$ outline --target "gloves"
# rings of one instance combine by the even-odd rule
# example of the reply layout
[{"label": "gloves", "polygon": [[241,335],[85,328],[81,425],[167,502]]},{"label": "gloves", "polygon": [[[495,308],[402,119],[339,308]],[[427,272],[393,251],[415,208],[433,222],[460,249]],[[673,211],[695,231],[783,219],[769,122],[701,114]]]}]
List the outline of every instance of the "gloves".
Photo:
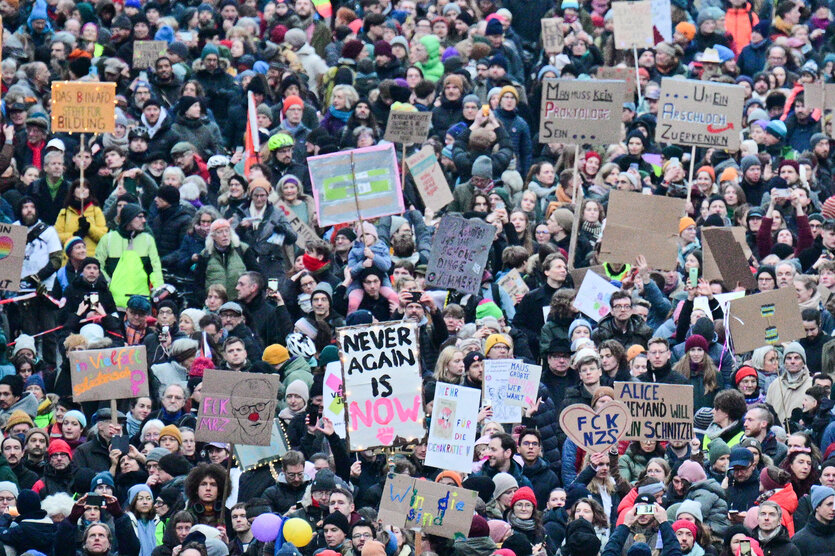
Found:
[{"label": "gloves", "polygon": [[78,222],[79,228],[76,232],[75,235],[79,237],[84,238],[90,230],[91,224],[84,216],[80,217]]}]

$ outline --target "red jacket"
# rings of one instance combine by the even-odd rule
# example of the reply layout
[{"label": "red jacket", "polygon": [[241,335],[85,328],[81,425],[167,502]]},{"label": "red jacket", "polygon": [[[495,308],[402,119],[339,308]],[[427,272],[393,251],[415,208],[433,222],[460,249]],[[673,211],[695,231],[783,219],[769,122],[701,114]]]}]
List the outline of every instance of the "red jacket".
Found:
[{"label": "red jacket", "polygon": [[759,20],[758,16],[754,12],[750,3],[746,3],[743,8],[730,8],[726,11],[725,24],[725,28],[728,33],[733,36],[734,41],[732,46],[734,53],[738,56],[743,48],[751,43],[751,35],[753,27],[758,24]]}]

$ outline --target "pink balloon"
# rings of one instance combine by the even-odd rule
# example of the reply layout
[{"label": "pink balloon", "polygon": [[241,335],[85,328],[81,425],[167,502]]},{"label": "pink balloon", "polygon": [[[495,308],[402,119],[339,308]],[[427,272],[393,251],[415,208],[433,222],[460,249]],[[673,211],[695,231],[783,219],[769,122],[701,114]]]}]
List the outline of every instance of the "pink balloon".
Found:
[{"label": "pink balloon", "polygon": [[279,532],[282,521],[280,517],[272,513],[265,513],[256,517],[252,524],[251,529],[253,536],[258,540],[262,542],[269,542],[275,540]]}]

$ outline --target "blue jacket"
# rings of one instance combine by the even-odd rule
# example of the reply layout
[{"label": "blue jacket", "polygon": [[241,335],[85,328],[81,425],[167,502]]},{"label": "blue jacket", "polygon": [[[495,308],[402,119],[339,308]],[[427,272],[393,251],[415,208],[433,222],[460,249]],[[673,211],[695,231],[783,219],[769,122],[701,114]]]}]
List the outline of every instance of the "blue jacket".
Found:
[{"label": "blue jacket", "polygon": [[742,74],[752,77],[757,73],[763,70],[767,61],[767,49],[772,44],[769,39],[765,39],[758,43],[751,43],[743,48],[738,58],[737,63]]},{"label": "blue jacket", "polygon": [[533,148],[530,128],[527,122],[520,117],[517,110],[509,111],[499,108],[494,111],[497,118],[502,124],[510,137],[511,142],[519,163],[517,169],[522,176],[526,176],[532,160],[532,156]]}]

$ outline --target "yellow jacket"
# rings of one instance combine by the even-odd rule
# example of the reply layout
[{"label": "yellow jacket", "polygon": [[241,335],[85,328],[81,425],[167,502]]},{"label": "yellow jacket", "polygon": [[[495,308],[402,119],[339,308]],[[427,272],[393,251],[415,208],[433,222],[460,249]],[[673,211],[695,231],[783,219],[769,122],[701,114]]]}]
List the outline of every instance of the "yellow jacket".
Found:
[{"label": "yellow jacket", "polygon": [[[84,239],[87,249],[87,255],[91,257],[95,256],[96,247],[99,241],[108,231],[105,217],[100,207],[90,203],[85,207],[83,215],[90,224],[90,229]],[[69,208],[65,208],[60,211],[55,224],[55,228],[63,246],[72,237],[79,228],[79,218],[78,207],[74,206]]]}]

